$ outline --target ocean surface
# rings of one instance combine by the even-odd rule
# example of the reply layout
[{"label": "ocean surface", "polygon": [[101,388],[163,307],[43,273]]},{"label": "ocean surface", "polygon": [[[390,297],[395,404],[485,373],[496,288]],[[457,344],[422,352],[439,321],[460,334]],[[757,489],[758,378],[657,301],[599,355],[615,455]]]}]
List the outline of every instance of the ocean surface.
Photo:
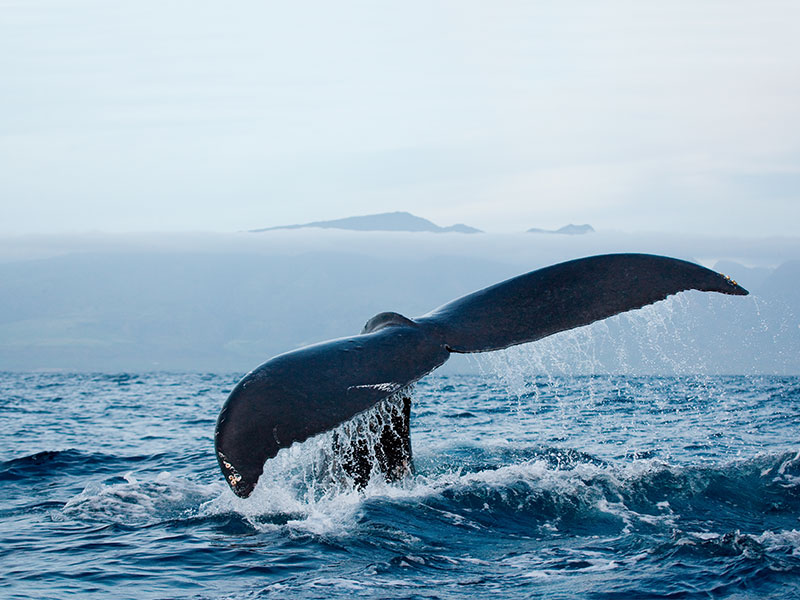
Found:
[{"label": "ocean surface", "polygon": [[298,598],[800,598],[800,377],[529,376],[516,373],[513,385],[493,375],[429,376],[415,387],[411,424],[416,473],[397,485],[373,480],[362,493],[320,477],[318,468],[330,459],[330,433],[294,446],[270,461],[251,499],[237,499],[224,484],[214,456],[212,438],[217,412],[240,374],[0,374],[0,598],[207,598],[211,599]]}]

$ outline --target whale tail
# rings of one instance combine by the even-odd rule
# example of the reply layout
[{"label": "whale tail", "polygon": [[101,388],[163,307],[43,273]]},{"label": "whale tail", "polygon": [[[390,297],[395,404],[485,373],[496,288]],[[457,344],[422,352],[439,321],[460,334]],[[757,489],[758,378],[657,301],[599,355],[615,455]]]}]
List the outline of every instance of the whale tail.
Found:
[{"label": "whale tail", "polygon": [[[665,299],[669,295],[690,289],[746,296],[747,291],[727,277],[693,263],[666,257],[640,254],[613,254],[579,259],[530,272],[457,299],[415,320],[395,313],[382,313],[369,320],[362,334],[310,346],[274,357],[244,377],[231,392],[219,415],[215,435],[215,447],[221,469],[233,491],[241,497],[249,496],[262,472],[265,461],[284,448],[335,427],[402,390],[445,362],[451,352],[465,353],[491,351],[539,339]],[[388,474],[404,471],[404,461],[410,460],[410,442],[408,438],[408,411],[404,411],[375,454],[386,458],[378,467]],[[353,470],[355,480],[363,479],[357,449]]]},{"label": "whale tail", "polygon": [[561,331],[572,329],[662,300],[681,291],[695,290],[745,296],[747,291],[730,278],[696,264],[672,258],[643,254],[612,254],[579,259],[551,266],[513,278],[452,301],[416,320],[437,327],[451,352],[468,353],[497,350],[518,344],[535,341]]}]

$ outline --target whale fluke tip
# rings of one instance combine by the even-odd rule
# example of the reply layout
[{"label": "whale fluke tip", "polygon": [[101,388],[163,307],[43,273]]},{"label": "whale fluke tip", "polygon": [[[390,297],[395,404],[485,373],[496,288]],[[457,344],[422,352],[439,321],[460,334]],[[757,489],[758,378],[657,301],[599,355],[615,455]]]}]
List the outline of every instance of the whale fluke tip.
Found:
[{"label": "whale fluke tip", "polygon": [[723,293],[733,295],[740,295],[744,296],[749,295],[749,291],[742,286],[736,281],[730,277],[724,274],[720,273],[720,276],[725,280],[726,284],[726,289],[720,291]]}]

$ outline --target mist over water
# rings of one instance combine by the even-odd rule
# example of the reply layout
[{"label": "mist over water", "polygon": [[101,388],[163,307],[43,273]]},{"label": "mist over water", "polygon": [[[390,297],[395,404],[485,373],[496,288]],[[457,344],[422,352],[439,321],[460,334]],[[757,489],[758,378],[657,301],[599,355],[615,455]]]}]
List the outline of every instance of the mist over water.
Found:
[{"label": "mist over water", "polygon": [[[455,298],[531,270],[570,259],[609,252],[647,252],[694,260],[731,276],[752,292],[749,298],[730,298],[716,294],[684,293],[638,313],[591,327],[598,369],[579,353],[566,359],[559,372],[800,374],[800,247],[796,239],[716,239],[598,233],[583,236],[458,234],[300,230],[248,234],[175,234],[24,238],[0,240],[0,365],[9,370],[128,371],[176,370],[218,372],[248,370],[273,355],[307,344],[358,333],[370,317],[385,310],[418,317]],[[664,355],[678,356],[705,369],[689,371],[675,367]],[[547,343],[545,355],[563,356],[564,337]],[[446,367],[451,373],[467,363],[452,359]]]}]

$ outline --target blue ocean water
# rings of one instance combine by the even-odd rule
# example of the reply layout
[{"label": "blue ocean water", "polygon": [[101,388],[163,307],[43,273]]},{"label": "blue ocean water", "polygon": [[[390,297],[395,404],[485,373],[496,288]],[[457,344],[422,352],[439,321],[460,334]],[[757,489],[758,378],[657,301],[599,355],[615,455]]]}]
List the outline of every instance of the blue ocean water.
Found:
[{"label": "blue ocean water", "polygon": [[430,376],[415,386],[412,425],[416,473],[398,485],[374,480],[362,493],[320,480],[314,467],[327,459],[329,439],[323,435],[283,452],[270,463],[251,499],[237,499],[226,487],[214,459],[212,438],[216,414],[239,375],[221,374],[4,374],[0,374],[0,595],[4,598],[455,598],[729,598],[800,598],[800,377],[629,377],[625,376],[523,377],[512,389],[500,379],[483,376]]}]

